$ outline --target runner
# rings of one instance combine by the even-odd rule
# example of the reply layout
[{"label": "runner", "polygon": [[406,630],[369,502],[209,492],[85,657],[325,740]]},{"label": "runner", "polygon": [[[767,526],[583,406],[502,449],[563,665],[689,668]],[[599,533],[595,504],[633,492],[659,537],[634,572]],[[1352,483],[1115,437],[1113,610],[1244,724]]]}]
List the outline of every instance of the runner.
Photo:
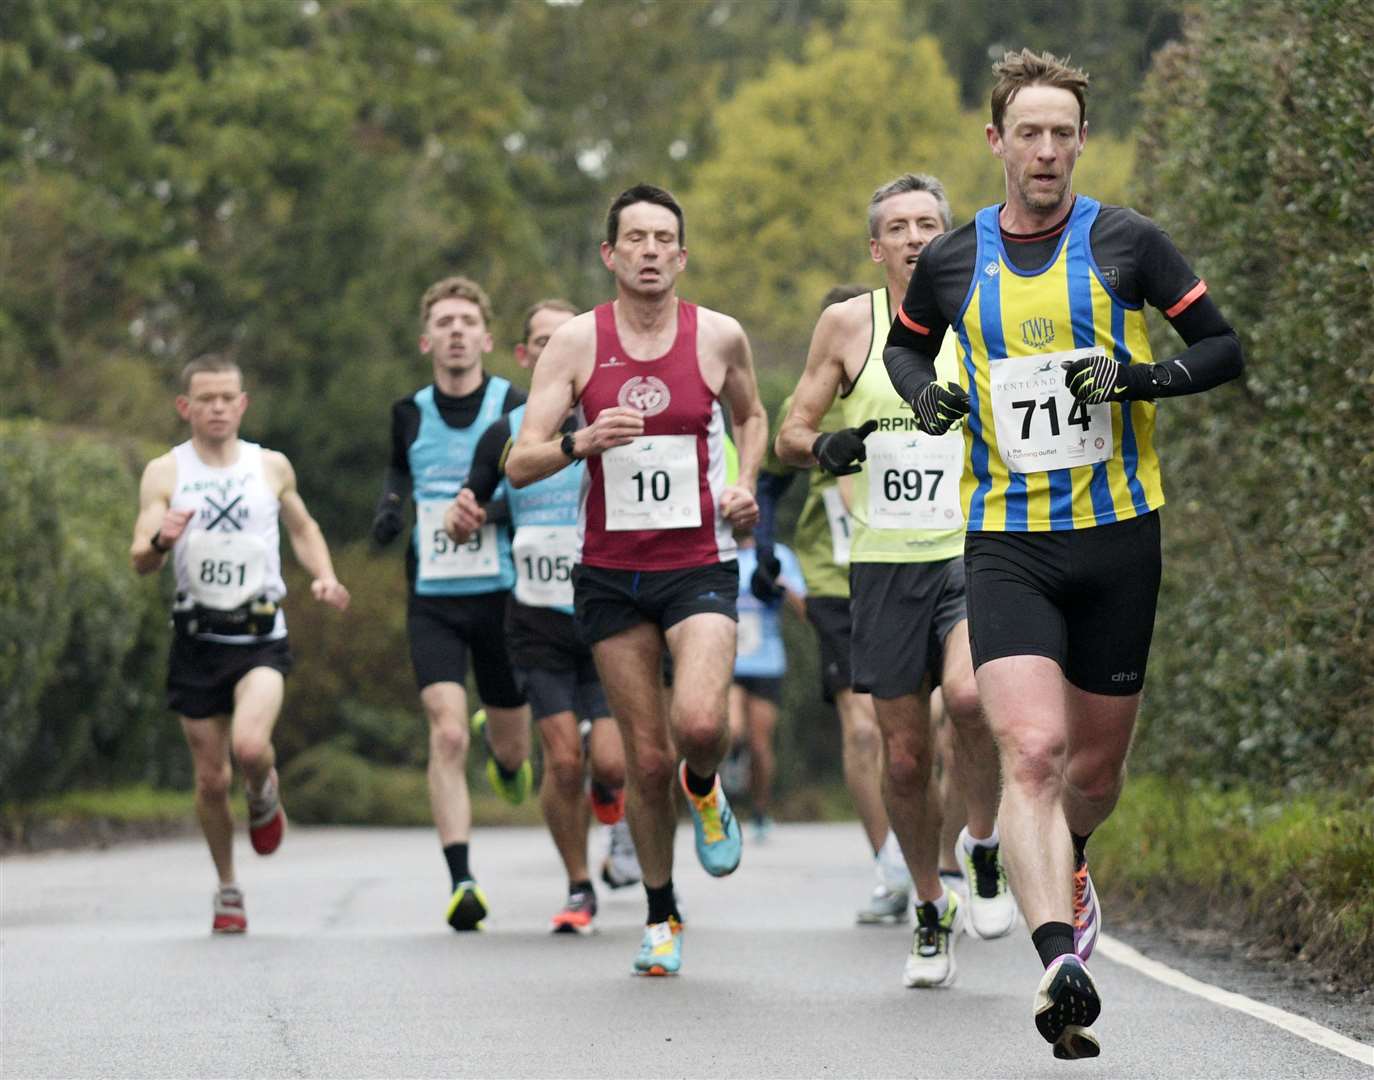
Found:
[{"label": "runner", "polygon": [[805,585],[796,556],[782,543],[772,547],[778,566],[777,572],[767,574],[772,584],[771,593],[761,600],[751,589],[758,558],[752,537],[738,538],[739,551],[738,636],[733,681],[729,694],[730,733],[734,748],[747,751],[749,774],[748,789],[754,826],[754,840],[764,841],[774,826],[770,812],[773,780],[776,768],[773,743],[782,697],[783,678],[787,669],[787,656],[782,634],[781,611],[785,603],[799,619],[805,620]]},{"label": "runner", "polygon": [[450,277],[433,284],[422,297],[420,351],[432,359],[433,383],[392,405],[392,453],[371,534],[379,546],[391,543],[404,529],[402,507],[413,496],[417,515],[406,557],[408,587],[407,628],[411,658],[430,730],[428,779],[431,808],[451,880],[446,919],[455,931],[476,930],[489,911],[487,898],[475,879],[469,863],[471,807],[465,769],[470,738],[466,683],[470,651],[478,690],[489,720],[481,725],[490,750],[486,772],[493,787],[512,803],[520,803],[530,790],[529,711],[510,666],[502,634],[506,596],[516,580],[502,488],[482,530],[466,545],[453,545],[443,529],[443,515],[467,475],[477,441],[487,427],[525,400],[524,392],[483,370],[483,357],[492,350],[490,302],[481,287],[465,277]]},{"label": "runner", "polygon": [[175,407],[190,429],[190,438],[147,464],[142,477],[130,559],[138,575],[158,572],[172,553],[175,580],[174,633],[169,660],[168,707],[178,714],[195,769],[197,813],[220,881],[213,900],[213,933],[241,933],[248,929],[243,894],[237,883],[233,859],[233,824],[228,795],[232,779],[231,751],[243,774],[252,847],[263,856],[278,850],[286,828],[271,736],[283,702],[284,680],[292,665],[282,601],[287,591],[280,572],[279,524],[284,524],[296,559],[312,576],[311,595],[341,611],[349,606],[349,593],[335,576],[326,540],[298,494],[294,470],[286,456],[238,438],[248,400],[238,365],[224,356],[208,355],[187,363]]},{"label": "runner", "polygon": [[[581,546],[574,581],[576,618],[593,655],[627,750],[629,818],[648,896],[648,925],[633,970],[646,975],[675,974],[681,965],[681,919],[673,897],[674,773],[684,789],[694,822],[698,857],[708,872],[719,877],[733,872],[741,859],[742,835],[715,773],[727,747],[726,701],[735,651],[738,574],[733,530],[751,528],[758,515],[753,490],[767,435],[747,339],[735,319],[678,299],[675,283],[687,260],[682,209],[667,191],[642,183],[618,195],[609,211],[601,260],[616,279],[616,299],[568,322],[553,335],[537,369],[523,424],[506,464],[513,485],[526,486],[586,458],[579,524]],[[731,413],[739,455],[738,482],[725,484],[723,404]],[[660,683],[665,642],[674,662],[674,685],[666,709]],[[576,406],[580,428],[560,435],[563,419]]]},{"label": "runner", "polygon": [[[882,795],[882,739],[870,694],[854,691],[850,664],[849,555],[852,525],[834,476],[819,467],[808,471],[808,490],[795,526],[793,541],[807,589],[806,614],[819,643],[823,700],[835,706],[841,720],[843,773],[873,855],[876,882],[866,904],[857,911],[856,920],[860,925],[894,924],[908,919],[911,880],[896,837],[890,829]],[[755,532],[759,554],[752,585],[757,596],[774,594],[775,560],[771,555],[775,507],[798,472],[782,464],[771,446],[757,487],[760,519]],[[834,285],[822,299],[821,308],[871,292],[864,284]],[[821,421],[822,431],[842,426],[838,400]],[[779,407],[779,423],[790,413],[792,401],[790,394]]]},{"label": "runner", "polygon": [[[947,986],[955,977],[954,946],[966,917],[959,897],[939,876],[940,803],[932,773],[933,737],[929,700],[931,684],[940,684],[958,745],[954,756],[968,803],[969,829],[978,842],[967,844],[971,884],[967,915],[978,936],[993,937],[1009,932],[1016,912],[999,865],[995,814],[998,781],[995,749],[980,712],[968,648],[962,567],[963,527],[952,480],[961,460],[959,444],[918,437],[905,404],[894,392],[880,361],[891,311],[927,244],[950,227],[951,215],[942,185],[932,177],[907,173],[880,187],[869,202],[870,256],[885,269],[886,287],[824,310],[816,327],[805,371],[777,441],[778,456],[797,466],[817,464],[839,477],[855,524],[850,556],[853,679],[856,689],[871,691],[886,749],[884,800],[914,884],[918,921],[903,980],[910,987]],[[838,395],[844,430],[822,434],[819,425]]]},{"label": "runner", "polygon": [[[999,815],[1011,878],[1045,971],[1035,996],[1035,1025],[1060,1058],[1096,1056],[1101,1048],[1090,1026],[1100,1012],[1100,997],[1085,964],[1102,925],[1100,908],[1086,864],[1086,839],[1109,815],[1119,796],[1147,663],[1161,570],[1158,508],[1164,501],[1153,437],[1155,398],[1202,392],[1239,375],[1243,362],[1239,340],[1171,240],[1154,224],[1128,208],[1107,206],[1072,191],[1072,171],[1086,140],[1086,74],[1051,55],[1022,50],[997,63],[986,138],[1005,169],[1006,203],[979,211],[974,221],[932,245],[920,261],[889,337],[885,359],[894,384],[928,434],[941,435],[966,415],[962,501],[970,528],[966,553],[971,635],[979,689],[1001,754],[1005,783]],[[1153,363],[1143,308],[1146,302],[1160,309],[1186,344],[1183,353],[1163,363]],[[935,361],[947,328],[958,343],[962,370],[942,372]]]},{"label": "runner", "polygon": [[[579,640],[573,618],[571,569],[576,552],[577,513],[584,464],[578,463],[528,487],[509,491],[508,500],[517,578],[505,616],[506,640],[519,684],[528,697],[540,735],[543,763],[540,797],[544,818],[568,875],[568,900],[552,921],[554,932],[591,934],[597,909],[597,897],[588,871],[587,834],[591,815],[584,789],[586,770],[581,724],[590,725],[587,739],[591,770],[590,807],[599,821],[612,826],[622,819],[624,806],[624,751],[595,671],[590,649]],[[491,425],[478,441],[468,479],[445,515],[445,529],[455,544],[464,545],[486,524],[486,509],[503,481],[502,461],[512,438],[519,433],[526,408],[522,404]],[[525,319],[525,340],[515,347],[520,365],[533,370],[551,333],[576,313],[569,302],[549,299],[533,306]],[[571,417],[562,429],[572,431]]]}]

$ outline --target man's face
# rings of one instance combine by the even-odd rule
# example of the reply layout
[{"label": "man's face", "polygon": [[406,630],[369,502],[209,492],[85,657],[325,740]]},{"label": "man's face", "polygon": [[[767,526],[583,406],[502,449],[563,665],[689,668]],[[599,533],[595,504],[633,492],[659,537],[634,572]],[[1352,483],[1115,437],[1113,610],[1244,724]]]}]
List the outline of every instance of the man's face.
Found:
[{"label": "man's face", "polygon": [[1038,214],[1051,213],[1065,204],[1071,192],[1072,171],[1085,142],[1086,124],[1081,125],[1077,100],[1069,90],[1049,86],[1028,86],[1019,91],[1004,112],[1002,133],[990,124],[987,128],[987,137],[993,153],[1002,160],[1005,170],[1008,201],[1016,200],[1021,206]]},{"label": "man's face", "polygon": [[225,442],[237,438],[241,420],[247,406],[247,395],[243,392],[239,372],[198,372],[192,376],[186,393],[178,396],[176,404],[180,417],[189,423],[193,437],[208,442]]},{"label": "man's face", "polygon": [[680,246],[677,216],[669,209],[652,203],[635,203],[623,208],[620,214],[617,237],[614,245],[603,242],[600,249],[603,261],[625,291],[646,296],[660,296],[673,290],[677,276],[686,266],[686,250]]},{"label": "man's face", "polygon": [[554,331],[574,316],[571,312],[550,308],[540,308],[531,318],[527,340],[517,345],[515,351],[518,364],[527,371],[533,369]]},{"label": "man's face", "polygon": [[436,375],[442,371],[452,376],[460,376],[481,365],[483,356],[493,349],[493,341],[479,305],[472,300],[456,297],[446,297],[435,303],[430,309],[425,331],[420,340],[420,351],[432,356]]},{"label": "man's face", "polygon": [[920,254],[931,241],[945,231],[939,203],[929,191],[908,191],[891,196],[880,203],[876,238],[870,238],[870,251],[874,262],[883,265],[898,276],[904,285],[909,283]]}]

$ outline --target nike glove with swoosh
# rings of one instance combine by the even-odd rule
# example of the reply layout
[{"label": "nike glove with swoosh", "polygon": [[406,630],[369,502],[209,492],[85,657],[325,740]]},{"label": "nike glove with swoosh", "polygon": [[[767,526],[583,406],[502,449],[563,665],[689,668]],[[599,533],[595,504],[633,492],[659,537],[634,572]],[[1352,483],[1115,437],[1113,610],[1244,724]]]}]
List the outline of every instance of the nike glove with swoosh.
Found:
[{"label": "nike glove with swoosh", "polygon": [[861,427],[844,429],[831,433],[821,433],[813,443],[811,452],[822,469],[835,476],[850,475],[861,471],[860,463],[866,460],[866,451],[863,440],[877,428],[877,420],[869,419]]},{"label": "nike glove with swoosh", "polygon": [[1152,365],[1142,364],[1138,365],[1122,364],[1104,354],[1100,353],[1075,360],[1062,362],[1067,387],[1077,400],[1088,405],[1147,399],[1151,397],[1154,384],[1151,378]]},{"label": "nike glove with swoosh", "polygon": [[944,435],[956,424],[969,414],[970,406],[968,394],[962,387],[952,382],[941,383],[933,381],[924,386],[912,404],[919,429],[926,434],[937,436]]}]

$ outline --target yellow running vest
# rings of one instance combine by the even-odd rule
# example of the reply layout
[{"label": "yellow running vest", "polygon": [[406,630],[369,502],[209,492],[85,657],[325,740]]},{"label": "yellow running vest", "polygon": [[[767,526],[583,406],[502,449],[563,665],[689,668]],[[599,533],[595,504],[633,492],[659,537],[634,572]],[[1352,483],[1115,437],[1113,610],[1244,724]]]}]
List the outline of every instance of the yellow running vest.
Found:
[{"label": "yellow running vest", "polygon": [[[965,536],[957,484],[963,467],[964,443],[958,432],[937,438],[917,432],[913,411],[892,386],[882,356],[892,319],[887,290],[883,288],[871,292],[872,318],[871,341],[867,359],[851,391],[840,399],[843,426],[856,427],[873,418],[880,426],[864,441],[868,457],[861,472],[842,479],[852,518],[851,563],[929,562],[962,556]],[[958,362],[952,334],[946,335],[936,362],[938,379],[959,381]]]},{"label": "yellow running vest", "polygon": [[1076,201],[1054,257],[1044,269],[1029,273],[1016,269],[1005,255],[996,206],[982,209],[976,217],[977,247],[971,291],[948,336],[957,336],[972,411],[964,427],[968,460],[962,483],[963,503],[969,530],[1038,531],[1083,528],[1136,517],[1162,506],[1164,498],[1153,438],[1155,407],[1151,401],[1086,407],[1074,401],[1064,384],[1062,361],[1079,351],[1102,350],[1121,363],[1152,363],[1143,309],[1127,307],[1111,291],[1092,258],[1088,238],[1100,204],[1081,194]]}]

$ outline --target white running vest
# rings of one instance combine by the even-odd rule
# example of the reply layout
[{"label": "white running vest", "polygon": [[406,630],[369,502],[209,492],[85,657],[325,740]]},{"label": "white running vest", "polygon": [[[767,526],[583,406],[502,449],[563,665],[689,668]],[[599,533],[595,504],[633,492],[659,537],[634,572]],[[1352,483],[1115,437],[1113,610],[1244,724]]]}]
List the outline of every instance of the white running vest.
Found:
[{"label": "white running vest", "polygon": [[[261,446],[239,439],[237,461],[231,467],[212,467],[201,461],[189,440],[172,448],[177,471],[170,508],[195,511],[172,551],[178,600],[189,597],[202,607],[228,611],[259,597],[278,602],[287,594],[280,563],[279,518],[280,504],[265,475]],[[279,639],[287,635],[284,614],[279,608],[271,633],[261,638],[245,635],[198,634],[197,638],[234,644]]]}]

